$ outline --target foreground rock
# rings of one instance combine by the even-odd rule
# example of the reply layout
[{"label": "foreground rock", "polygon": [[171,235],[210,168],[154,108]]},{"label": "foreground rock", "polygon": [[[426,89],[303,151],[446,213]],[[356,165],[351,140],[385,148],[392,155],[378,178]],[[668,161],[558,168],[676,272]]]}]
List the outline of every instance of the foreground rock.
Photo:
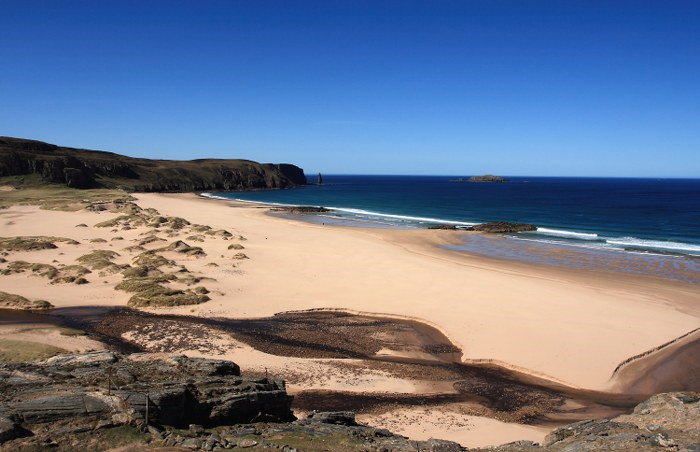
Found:
[{"label": "foreground rock", "polygon": [[525,441],[507,444],[494,449],[483,449],[507,452],[534,451],[542,450],[553,451],[659,451],[664,450],[689,451],[700,451],[700,393],[679,393],[658,394],[638,405],[631,414],[619,416],[613,419],[591,420],[583,421],[557,428],[548,435],[541,446]]},{"label": "foreground rock", "polygon": [[490,222],[477,225],[467,228],[467,230],[491,233],[513,233],[522,232],[535,231],[538,229],[535,225],[523,223],[499,222]]},{"label": "foreground rock", "polygon": [[140,361],[108,352],[91,352],[82,354],[56,356],[42,363],[0,364],[0,415],[10,418],[32,431],[32,425],[53,422],[79,423],[93,426],[100,422],[109,422],[115,424],[134,424],[145,422],[147,415],[150,422],[180,427],[196,424],[211,426],[249,422],[257,419],[287,421],[294,419],[290,407],[292,398],[287,395],[284,382],[268,378],[241,377],[237,364],[223,361],[178,357],[163,361]]},{"label": "foreground rock", "polygon": [[[189,358],[182,356],[161,360],[146,360],[147,355],[136,354],[129,357],[105,351],[57,356],[40,363],[0,364],[0,451],[73,450],[140,450],[154,448],[170,448],[165,450],[188,450],[251,449],[255,450],[412,451],[456,452],[466,450],[457,443],[443,440],[414,441],[386,430],[358,424],[352,411],[312,412],[305,418],[296,421],[290,410],[291,397],[287,395],[284,382],[268,378],[242,377],[238,365],[228,361]],[[493,448],[472,450],[523,451],[591,451],[624,450],[646,451],[667,450],[700,451],[700,393],[670,393],[657,395],[637,406],[633,413],[612,419],[582,421],[555,429],[541,445],[523,440]]]},{"label": "foreground rock", "polygon": [[284,382],[268,378],[241,377],[239,366],[229,361],[176,357],[164,360],[146,360],[144,355],[125,356],[106,351],[61,355],[39,363],[0,364],[0,450],[104,450],[125,446],[130,450],[145,447],[176,447],[194,450],[213,450],[217,448],[248,448],[294,450],[317,449],[320,444],[327,450],[461,451],[457,443],[437,440],[413,441],[385,430],[357,424],[353,412],[311,413],[307,418],[297,421],[290,410],[291,398],[286,392]]}]

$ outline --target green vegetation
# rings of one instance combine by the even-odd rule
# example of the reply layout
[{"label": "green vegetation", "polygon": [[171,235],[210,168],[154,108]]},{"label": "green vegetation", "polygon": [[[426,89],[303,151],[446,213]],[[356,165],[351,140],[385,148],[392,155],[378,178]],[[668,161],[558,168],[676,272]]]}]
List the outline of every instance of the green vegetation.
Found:
[{"label": "green vegetation", "polygon": [[221,229],[222,230],[209,230],[204,233],[211,236],[217,236],[224,237],[229,238],[227,237],[232,237],[231,233],[225,230]]},{"label": "green vegetation", "polygon": [[5,177],[0,179],[0,185],[9,185],[19,187],[15,190],[3,191],[0,200],[0,208],[5,208],[15,205],[35,205],[47,210],[72,211],[82,210],[92,203],[99,201],[124,201],[132,199],[126,192],[119,190],[96,189],[84,190],[74,189],[59,185],[47,185],[38,178],[31,178]]},{"label": "green vegetation", "polygon": [[57,242],[62,242],[71,245],[76,245],[80,243],[68,238],[45,236],[18,236],[16,237],[0,237],[0,251],[31,251],[49,249],[54,249],[59,248],[54,244]]},{"label": "green vegetation", "polygon": [[50,279],[52,284],[70,283],[83,284],[89,282],[81,276],[91,273],[90,270],[80,265],[75,265],[56,267],[48,264],[38,263],[31,263],[24,261],[14,261],[9,263],[6,269],[0,271],[0,274],[6,275],[31,271],[33,274]]},{"label": "green vegetation", "polygon": [[153,269],[163,266],[174,266],[175,262],[164,257],[158,254],[154,251],[145,251],[138,255],[132,260],[134,265],[147,267]]},{"label": "green vegetation", "polygon": [[52,304],[44,300],[30,300],[22,296],[8,293],[0,291],[0,308],[31,310],[43,310],[53,308]]},{"label": "green vegetation", "polygon": [[192,290],[180,290],[167,288],[158,284],[153,284],[144,290],[139,292],[132,296],[128,302],[128,306],[133,307],[167,307],[200,304],[211,299],[206,295],[197,293]]},{"label": "green vegetation", "polygon": [[114,251],[108,250],[95,250],[87,254],[79,257],[77,261],[85,265],[93,270],[102,270],[102,273],[114,273],[122,271],[130,267],[126,264],[118,265],[111,261],[120,255]]},{"label": "green vegetation", "polygon": [[121,291],[136,293],[148,291],[154,288],[154,286],[160,286],[160,283],[166,283],[177,279],[173,274],[162,274],[164,275],[154,276],[136,277],[126,278],[115,286],[115,290],[123,290]]},{"label": "green vegetation", "polygon": [[67,350],[50,345],[27,341],[4,339],[0,339],[0,363],[33,361],[46,359],[67,352]]},{"label": "green vegetation", "polygon": [[145,225],[148,221],[148,217],[138,213],[136,214],[131,214],[121,215],[113,219],[101,222],[94,225],[94,227],[102,228],[115,227],[133,227]]},{"label": "green vegetation", "polygon": [[141,246],[149,244],[158,241],[165,241],[167,240],[161,238],[154,235],[150,235],[145,237],[140,241],[139,240],[138,246]]},{"label": "green vegetation", "polygon": [[197,224],[192,224],[190,229],[194,232],[200,233],[210,231],[212,228],[210,226]]},{"label": "green vegetation", "polygon": [[195,247],[191,246],[184,242],[179,240],[170,244],[169,246],[152,251],[155,251],[161,252],[166,251],[173,251],[191,256],[205,256],[206,254],[201,247]]},{"label": "green vegetation", "polygon": [[123,248],[123,251],[130,252],[128,253],[136,252],[140,252],[145,251],[145,248],[139,245],[133,245]]}]

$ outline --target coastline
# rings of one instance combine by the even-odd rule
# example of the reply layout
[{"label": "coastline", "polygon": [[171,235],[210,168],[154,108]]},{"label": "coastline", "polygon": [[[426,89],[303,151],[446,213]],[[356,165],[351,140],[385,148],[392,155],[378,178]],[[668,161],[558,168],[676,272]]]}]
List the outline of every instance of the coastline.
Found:
[{"label": "coastline", "polygon": [[[207,235],[193,242],[188,233],[157,230],[164,241],[145,246],[156,248],[178,239],[203,248],[207,257],[179,255],[173,251],[163,253],[185,267],[209,289],[211,301],[197,305],[141,309],[142,316],[130,317],[109,310],[124,307],[131,294],[113,290],[120,274],[92,275],[84,286],[53,284],[32,274],[7,274],[0,277],[4,289],[31,299],[51,299],[56,316],[92,319],[113,329],[111,337],[156,355],[174,353],[231,360],[254,372],[275,374],[289,380],[289,391],[303,399],[320,400],[332,393],[344,398],[397,399],[357,413],[360,420],[386,426],[411,437],[440,436],[474,447],[501,443],[500,438],[540,440],[558,421],[592,417],[610,417],[632,406],[640,396],[625,394],[629,385],[646,392],[658,389],[652,381],[636,381],[644,369],[653,369],[658,380],[671,379],[663,366],[679,367],[678,377],[693,364],[683,358],[693,350],[696,333],[654,352],[648,352],[696,328],[700,322],[700,297],[692,285],[655,278],[535,265],[451,251],[444,246],[457,243],[464,231],[434,230],[399,230],[321,225],[267,214],[269,206],[208,199],[192,194],[134,194],[137,205],[232,233],[231,239]],[[147,225],[118,229],[82,227],[120,216],[107,211],[53,212],[30,206],[16,206],[2,211],[3,235],[54,235],[75,239],[77,244],[47,250],[14,252],[7,259],[34,262],[72,262],[89,250],[114,249],[116,264],[128,264],[134,256],[129,246],[154,232]],[[540,387],[565,399],[565,406],[586,406],[576,414],[569,408],[553,411],[548,421],[526,426],[518,416],[482,407],[457,389],[460,383],[478,374],[496,372],[533,403]],[[377,326],[357,336],[341,322],[338,339],[361,354],[321,353],[313,341],[295,351],[280,351],[278,340],[263,341],[236,333],[263,321],[290,329],[282,339],[302,344],[309,340],[305,317],[343,315],[350,324],[368,322]],[[72,351],[100,347],[99,342],[51,333],[42,340]],[[40,343],[47,326],[33,322],[22,338]],[[0,340],[16,335],[18,322],[0,323]],[[424,397],[429,411],[416,411],[412,397]],[[624,366],[613,380],[613,371],[624,361],[640,354],[644,356]],[[452,345],[459,349],[461,357],[455,361]],[[433,352],[446,346],[451,355]],[[361,345],[367,339],[381,347]],[[233,256],[240,247],[246,258]],[[169,338],[182,337],[174,347]],[[331,323],[327,335],[336,334]]]},{"label": "coastline", "polygon": [[[242,281],[244,293],[252,297],[287,299],[282,305],[259,304],[255,309],[211,308],[211,312],[240,317],[263,316],[294,309],[339,308],[385,315],[395,314],[421,320],[435,326],[464,351],[464,360],[494,360],[539,373],[575,386],[591,389],[605,389],[614,368],[624,360],[696,328],[700,322],[700,297],[691,285],[652,278],[588,272],[514,263],[453,252],[438,247],[456,241],[454,231],[418,230],[404,231],[347,227],[327,227],[265,215],[267,206],[206,199],[191,194],[171,195],[136,195],[144,207],[153,206],[170,214],[183,213],[189,206],[206,205],[207,220],[217,226],[238,228],[250,235],[254,230],[265,241],[268,235],[295,249],[279,249],[275,246],[264,246],[257,258],[251,249],[251,262]],[[254,269],[257,259],[270,259],[270,265],[282,255],[290,262],[283,269],[284,282],[267,281],[267,290],[260,290],[266,278]],[[397,291],[383,282],[400,273],[404,275],[409,262],[412,277],[420,279],[411,283],[411,290]],[[465,309],[482,320],[468,322],[475,330],[464,334],[465,325],[444,312]],[[529,337],[533,342],[524,345],[504,343],[501,337],[506,327],[520,329],[519,337]],[[303,285],[291,301],[285,285]],[[473,305],[463,304],[460,290],[475,301]],[[301,273],[293,269],[302,263],[313,268]],[[354,295],[361,293],[363,300],[347,294],[353,283]],[[544,355],[531,351],[532,347],[548,349]],[[236,218],[227,215],[233,205]],[[527,308],[522,306],[521,298],[528,298]],[[326,275],[320,275],[320,267],[328,270]],[[294,241],[281,238],[294,234]],[[517,297],[504,284],[519,292]],[[324,260],[324,252],[334,254]],[[490,315],[493,323],[484,323]]]}]

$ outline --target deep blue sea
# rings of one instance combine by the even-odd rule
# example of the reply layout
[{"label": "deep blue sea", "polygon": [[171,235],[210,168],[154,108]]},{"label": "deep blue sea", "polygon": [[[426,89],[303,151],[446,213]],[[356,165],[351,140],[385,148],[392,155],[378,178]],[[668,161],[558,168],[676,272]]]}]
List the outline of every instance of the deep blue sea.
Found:
[{"label": "deep blue sea", "polygon": [[531,223],[539,227],[536,233],[521,233],[510,237],[523,241],[557,246],[678,256],[700,256],[700,179],[568,178],[540,177],[512,177],[506,183],[485,183],[453,182],[449,176],[372,176],[324,175],[324,185],[314,185],[286,190],[218,193],[212,194],[226,198],[275,204],[321,206],[334,209],[317,220],[327,222],[357,222],[363,226],[416,228],[438,223],[466,226],[489,221],[506,221]]}]

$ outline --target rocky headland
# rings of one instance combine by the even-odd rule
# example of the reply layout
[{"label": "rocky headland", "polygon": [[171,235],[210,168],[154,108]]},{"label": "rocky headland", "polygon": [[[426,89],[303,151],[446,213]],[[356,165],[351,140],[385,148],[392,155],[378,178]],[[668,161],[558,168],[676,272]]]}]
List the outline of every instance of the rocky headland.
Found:
[{"label": "rocky headland", "polygon": [[74,188],[118,188],[130,191],[153,192],[188,192],[200,190],[232,190],[278,188],[286,188],[305,184],[306,180],[302,169],[290,164],[263,164],[247,160],[225,159],[202,159],[187,161],[163,160],[153,160],[129,157],[109,152],[62,147],[34,140],[6,137],[0,137],[0,178],[11,178],[8,182],[22,185],[59,184]]}]

